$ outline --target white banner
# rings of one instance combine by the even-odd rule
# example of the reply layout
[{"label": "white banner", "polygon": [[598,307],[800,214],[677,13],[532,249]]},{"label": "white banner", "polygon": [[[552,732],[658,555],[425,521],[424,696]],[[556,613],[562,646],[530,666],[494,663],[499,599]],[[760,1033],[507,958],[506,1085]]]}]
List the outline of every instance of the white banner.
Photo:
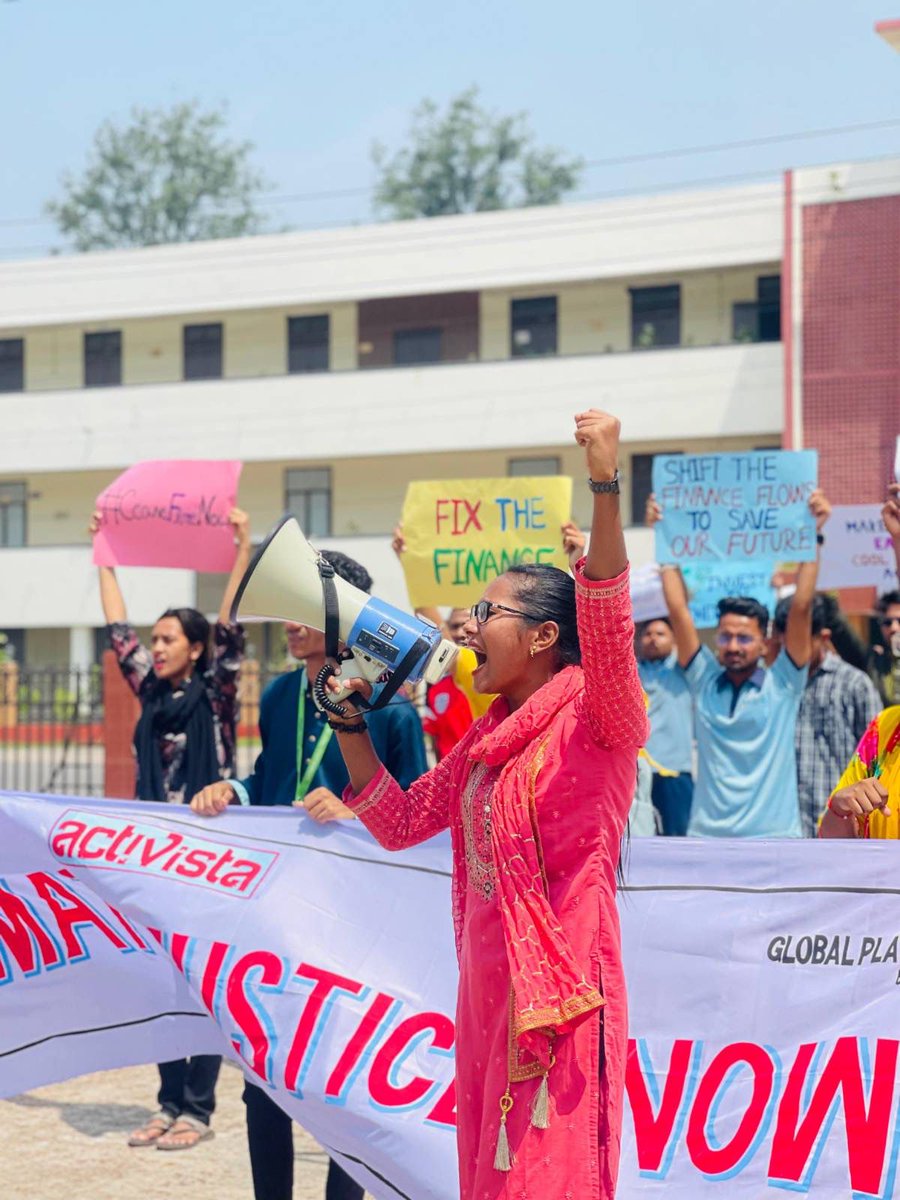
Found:
[{"label": "white banner", "polygon": [[[456,975],[449,914],[449,850],[443,838],[402,854],[384,853],[356,823],[321,827],[288,810],[238,810],[205,822],[181,808],[0,794],[0,998],[0,1096],[91,1070],[220,1050],[237,1058],[272,1087],[274,1097],[380,1200],[451,1200],[456,1197],[452,1020]],[[900,1197],[896,1176],[900,1143],[900,930],[896,843],[778,842],[645,839],[632,845],[620,907],[632,1012],[620,1200],[662,1195],[673,1200],[756,1200],[778,1187],[817,1198]]]}]

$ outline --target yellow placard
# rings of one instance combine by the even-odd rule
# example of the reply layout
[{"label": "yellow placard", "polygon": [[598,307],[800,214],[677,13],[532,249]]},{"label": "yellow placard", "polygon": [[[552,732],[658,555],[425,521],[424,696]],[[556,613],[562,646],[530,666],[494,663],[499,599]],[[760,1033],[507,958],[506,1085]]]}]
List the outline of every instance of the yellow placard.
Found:
[{"label": "yellow placard", "polygon": [[516,563],[544,563],[568,570],[568,560],[562,548],[561,526],[571,519],[572,479],[561,475],[491,479],[428,480],[410,483],[406,494],[402,516],[406,550],[402,558],[410,599],[414,606],[450,605],[467,606],[480,598],[487,584]]}]

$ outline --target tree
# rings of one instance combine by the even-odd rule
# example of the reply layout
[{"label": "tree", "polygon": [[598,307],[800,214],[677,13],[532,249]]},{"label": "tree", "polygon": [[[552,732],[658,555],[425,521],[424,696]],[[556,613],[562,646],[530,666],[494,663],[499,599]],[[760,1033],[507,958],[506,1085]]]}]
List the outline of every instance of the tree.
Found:
[{"label": "tree", "polygon": [[78,251],[235,237],[259,232],[264,223],[253,202],[266,183],[247,163],[253,145],[229,141],[223,134],[226,122],[223,109],[201,110],[196,102],[179,104],[167,110],[134,109],[129,122],[121,127],[106,121],[96,133],[87,165],[81,177],[63,176],[63,197],[48,203],[45,208]]},{"label": "tree", "polygon": [[410,145],[391,156],[381,144],[373,145],[372,156],[379,175],[373,199],[377,210],[396,219],[403,219],[557,203],[578,184],[582,166],[580,158],[567,159],[555,148],[535,148],[525,113],[502,116],[489,113],[479,104],[478,89],[473,86],[451,100],[444,114],[433,101],[425,99],[414,112],[410,130]]}]

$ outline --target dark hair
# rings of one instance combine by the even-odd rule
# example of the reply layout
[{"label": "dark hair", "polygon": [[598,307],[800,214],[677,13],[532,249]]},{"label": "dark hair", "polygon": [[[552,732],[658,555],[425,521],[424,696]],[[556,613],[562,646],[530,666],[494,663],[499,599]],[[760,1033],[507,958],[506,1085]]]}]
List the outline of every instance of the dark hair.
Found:
[{"label": "dark hair", "polygon": [[896,605],[900,605],[900,590],[892,590],[878,597],[875,608],[877,613],[880,617],[884,616],[889,606]]},{"label": "dark hair", "polygon": [[763,636],[768,632],[769,615],[767,607],[752,597],[740,596],[730,596],[720,600],[717,605],[718,618],[731,614],[754,620],[758,623]]},{"label": "dark hair", "polygon": [[165,610],[158,619],[174,618],[178,621],[187,639],[190,644],[201,643],[202,650],[195,666],[196,671],[202,674],[209,669],[209,650],[210,628],[209,622],[202,613],[192,607],[180,607]]},{"label": "dark hair", "polygon": [[581,665],[581,651],[578,636],[574,580],[568,573],[547,564],[518,564],[509,568],[506,573],[512,577],[516,598],[526,607],[536,614],[534,621],[553,621],[559,626],[558,655],[560,666]]},{"label": "dark hair", "polygon": [[334,569],[337,575],[363,592],[370,593],[373,585],[372,578],[366,569],[354,559],[339,551],[328,549],[321,551],[321,555]]},{"label": "dark hair", "polygon": [[[817,593],[813,598],[811,614],[811,633],[818,636],[824,628],[830,628],[834,609],[830,599]],[[793,601],[793,594],[780,600],[776,607],[773,618],[773,626],[776,631],[782,634],[786,631],[788,615]]]}]

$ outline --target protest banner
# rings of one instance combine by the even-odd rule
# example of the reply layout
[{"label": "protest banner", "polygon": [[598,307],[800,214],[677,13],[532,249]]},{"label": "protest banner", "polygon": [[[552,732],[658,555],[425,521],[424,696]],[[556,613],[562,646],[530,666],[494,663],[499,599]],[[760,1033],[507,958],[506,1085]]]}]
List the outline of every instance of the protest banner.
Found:
[{"label": "protest banner", "polygon": [[[753,597],[773,612],[776,596],[771,584],[772,568],[768,563],[759,568],[752,565],[707,563],[690,563],[682,567],[692,617],[697,628],[712,628],[718,624],[717,604],[721,598],[735,595]],[[634,620],[637,624],[667,615],[668,611],[663,593],[659,566],[655,563],[646,565],[633,571],[631,577],[631,595]]]},{"label": "protest banner", "polygon": [[406,547],[402,560],[411,604],[415,607],[437,605],[467,606],[480,598],[486,585],[510,566],[519,563],[545,563],[568,570],[568,561],[562,549],[561,528],[571,517],[572,480],[567,476],[491,478],[412,482],[408,487],[401,516]]},{"label": "protest banner", "polygon": [[[457,1200],[452,1016],[457,975],[450,920],[449,845],[445,836],[402,853],[387,854],[354,822],[322,826],[290,810],[236,810],[211,822],[170,806],[0,794],[0,1096],[89,1071],[222,1049],[242,1064],[378,1200]],[[843,1200],[850,1195],[900,1200],[896,1170],[900,1145],[900,1043],[896,1017],[900,983],[895,847],[885,842],[648,839],[632,843],[620,911],[631,1011],[619,1200],[757,1200],[774,1188],[804,1192],[815,1200]]]},{"label": "protest banner", "polygon": [[97,499],[96,506],[101,514],[100,529],[94,539],[94,564],[104,566],[150,566],[194,569],[203,572],[225,572],[231,569],[235,556],[233,532],[226,517],[235,504],[242,463],[229,460],[157,460],[138,463],[121,474]]},{"label": "protest banner", "polygon": [[822,549],[818,584],[821,589],[864,587],[876,587],[881,593],[897,587],[897,569],[892,540],[884,525],[881,515],[881,506],[877,504],[834,506],[827,527],[827,535]]},{"label": "protest banner", "polygon": [[656,527],[656,558],[662,563],[770,561],[810,561],[816,557],[816,528],[807,503],[817,484],[817,452],[809,451],[762,451],[696,455],[657,455],[653,462],[653,490],[664,515]]}]

